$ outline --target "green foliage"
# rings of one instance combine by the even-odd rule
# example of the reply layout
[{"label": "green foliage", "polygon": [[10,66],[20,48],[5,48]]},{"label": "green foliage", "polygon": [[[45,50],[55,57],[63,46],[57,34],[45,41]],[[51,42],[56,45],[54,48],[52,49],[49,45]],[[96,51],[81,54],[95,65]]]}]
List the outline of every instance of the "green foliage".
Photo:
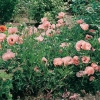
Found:
[{"label": "green foliage", "polygon": [[58,13],[59,12],[64,10],[64,2],[61,0],[47,0],[49,1],[45,0],[37,0],[39,1],[35,0],[29,0],[28,2],[27,0],[28,6],[29,18],[36,20],[38,22],[40,22],[40,20],[43,16],[44,18],[45,13],[50,13],[50,16],[52,16],[52,19],[55,19],[55,17]]},{"label": "green foliage", "polygon": [[0,0],[0,23],[2,23],[6,22],[10,20],[13,14],[17,1],[18,0]]},{"label": "green foliage", "polygon": [[12,100],[12,96],[11,92],[12,86],[12,74],[8,74],[4,71],[6,70],[0,70],[0,99],[3,100]]}]

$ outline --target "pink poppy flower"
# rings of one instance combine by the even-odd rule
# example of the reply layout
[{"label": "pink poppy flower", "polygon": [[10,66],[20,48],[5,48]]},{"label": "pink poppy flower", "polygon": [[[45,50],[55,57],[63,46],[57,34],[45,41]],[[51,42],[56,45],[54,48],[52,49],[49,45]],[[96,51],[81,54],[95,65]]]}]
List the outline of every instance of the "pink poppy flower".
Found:
[{"label": "pink poppy flower", "polygon": [[37,40],[39,41],[37,42],[42,42],[44,40],[44,36],[43,38],[41,35],[36,38],[34,39]]},{"label": "pink poppy flower", "polygon": [[59,12],[57,18],[64,18],[65,14],[64,12],[60,12],[60,14]]},{"label": "pink poppy flower", "polygon": [[83,42],[81,48],[84,50],[91,50],[92,47],[90,43],[86,42]]},{"label": "pink poppy flower", "polygon": [[96,32],[96,30],[92,29],[91,29],[88,31],[92,33]]},{"label": "pink poppy flower", "polygon": [[37,28],[35,26],[33,29],[34,34],[35,33],[37,32]]},{"label": "pink poppy flower", "polygon": [[76,100],[78,96],[79,95],[75,93],[75,94],[69,97],[69,99],[71,99]]},{"label": "pink poppy flower", "polygon": [[8,33],[11,34],[17,33],[18,31],[17,27],[9,27],[8,29]]},{"label": "pink poppy flower", "polygon": [[94,76],[90,76],[89,81],[93,81],[95,78]]},{"label": "pink poppy flower", "polygon": [[90,57],[84,56],[82,58],[82,62],[85,63],[89,63],[90,59]]},{"label": "pink poppy flower", "polygon": [[64,66],[66,66],[72,64],[73,64],[73,60],[72,57],[68,56],[67,57],[63,57],[62,60],[64,64]]},{"label": "pink poppy flower", "polygon": [[63,62],[61,58],[55,58],[53,61],[53,63],[55,67],[58,66],[62,66]]},{"label": "pink poppy flower", "polygon": [[77,65],[75,66],[79,65],[79,61],[80,63],[79,58],[78,56],[74,56],[73,59],[73,64]]},{"label": "pink poppy flower", "polygon": [[76,21],[78,25],[79,24],[82,24],[83,22],[83,20],[81,19]]},{"label": "pink poppy flower", "polygon": [[14,35],[10,35],[7,37],[7,41],[10,46],[14,45],[17,41],[18,43],[19,36],[16,34],[12,34]]},{"label": "pink poppy flower", "polygon": [[37,72],[39,72],[39,67],[35,66],[37,67],[34,67],[34,71]]},{"label": "pink poppy flower", "polygon": [[60,47],[64,48],[65,47],[69,46],[69,44],[65,42],[61,43]]},{"label": "pink poppy flower", "polygon": [[89,75],[88,76],[95,74],[94,73],[94,68],[90,66],[89,66],[87,67],[86,67],[84,71],[86,72],[84,73]]},{"label": "pink poppy flower", "polygon": [[55,32],[56,31],[52,29],[48,29],[46,32],[46,36],[50,36],[49,37],[53,36],[53,35]]},{"label": "pink poppy flower", "polygon": [[3,42],[5,40],[6,36],[4,33],[0,33],[0,42]]},{"label": "pink poppy flower", "polygon": [[64,20],[63,22],[63,19],[59,19],[58,22],[59,24],[63,24]]},{"label": "pink poppy flower", "polygon": [[83,40],[81,40],[77,42],[75,46],[76,50],[79,51],[80,51],[81,48],[83,43],[86,41]]},{"label": "pink poppy flower", "polygon": [[45,62],[47,65],[48,61],[45,57],[44,57],[43,56],[42,61]]},{"label": "pink poppy flower", "polygon": [[85,75],[85,71],[80,71],[76,73],[76,76],[79,77],[83,77]]},{"label": "pink poppy flower", "polygon": [[11,52],[11,50],[7,50],[7,52],[2,55],[2,59],[5,61],[6,61],[15,57],[15,53]]},{"label": "pink poppy flower", "polygon": [[20,36],[18,39],[17,43],[20,44],[24,43],[23,42],[23,38]]},{"label": "pink poppy flower", "polygon": [[85,31],[89,29],[89,25],[85,23],[81,23],[83,24],[80,24],[80,27]]},{"label": "pink poppy flower", "polygon": [[87,38],[87,40],[91,38],[92,38],[92,36],[87,34],[85,37],[86,40]]},{"label": "pink poppy flower", "polygon": [[43,24],[42,24],[38,26],[38,29],[40,29],[44,30],[45,28]]},{"label": "pink poppy flower", "polygon": [[56,24],[57,29],[58,28],[62,26],[59,22],[58,24]]},{"label": "pink poppy flower", "polygon": [[47,28],[51,26],[50,22],[49,21],[45,21],[43,24],[44,27]]},{"label": "pink poppy flower", "polygon": [[95,63],[92,63],[91,66],[94,70],[98,71],[99,70],[99,66]]},{"label": "pink poppy flower", "polygon": [[41,22],[44,23],[46,21],[48,21],[48,18],[46,17],[42,18],[41,17]]},{"label": "pink poppy flower", "polygon": [[55,29],[55,24],[53,24],[49,27],[52,29]]}]

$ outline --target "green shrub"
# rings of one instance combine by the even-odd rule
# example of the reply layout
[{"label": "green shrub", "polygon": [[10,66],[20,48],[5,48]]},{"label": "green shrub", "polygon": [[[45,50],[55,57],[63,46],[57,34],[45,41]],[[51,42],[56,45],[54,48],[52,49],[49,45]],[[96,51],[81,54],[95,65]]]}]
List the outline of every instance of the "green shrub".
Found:
[{"label": "green shrub", "polygon": [[10,20],[13,14],[13,12],[15,8],[17,1],[18,0],[0,0],[0,23],[2,23],[6,22]]},{"label": "green shrub", "polygon": [[6,70],[0,70],[0,99],[3,100],[12,100],[12,96],[11,92],[12,86],[12,74],[8,74],[4,71]]},{"label": "green shrub", "polygon": [[29,17],[32,19],[38,21],[36,22],[40,22],[40,20],[43,16],[44,18],[45,13],[50,13],[50,16],[52,16],[52,19],[55,19],[55,17],[57,14],[59,12],[64,10],[64,2],[61,0],[47,0],[49,1],[45,0],[37,0],[39,1],[35,0],[31,0],[27,2],[29,6],[28,7]]}]

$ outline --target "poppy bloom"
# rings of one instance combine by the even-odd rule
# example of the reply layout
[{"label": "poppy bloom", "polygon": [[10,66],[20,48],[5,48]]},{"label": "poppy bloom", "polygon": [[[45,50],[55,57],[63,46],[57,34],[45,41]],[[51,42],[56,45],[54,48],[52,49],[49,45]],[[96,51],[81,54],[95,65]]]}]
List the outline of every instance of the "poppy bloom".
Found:
[{"label": "poppy bloom", "polygon": [[3,42],[6,37],[7,36],[3,33],[0,33],[0,42]]},{"label": "poppy bloom", "polygon": [[91,38],[92,38],[92,36],[87,34],[85,37],[86,40],[87,38],[87,40]]},{"label": "poppy bloom", "polygon": [[82,43],[81,49],[82,48],[84,50],[91,50],[92,47],[90,43],[86,42]]},{"label": "poppy bloom", "polygon": [[90,66],[89,66],[85,68],[85,74],[89,74],[87,75],[89,76],[94,74],[94,68]]},{"label": "poppy bloom", "polygon": [[43,38],[41,35],[35,38],[35,40],[39,41],[37,42],[42,42],[44,40],[44,36]]},{"label": "poppy bloom", "polygon": [[60,58],[55,58],[53,61],[53,63],[55,67],[58,66],[62,66],[63,62],[64,61]]},{"label": "poppy bloom", "polygon": [[80,71],[76,73],[77,78],[78,77],[81,77],[85,75],[85,71]]},{"label": "poppy bloom", "polygon": [[9,27],[8,29],[8,33],[11,34],[17,33],[18,31],[17,27]]},{"label": "poppy bloom", "polygon": [[90,76],[89,81],[93,81],[95,78],[94,76]]},{"label": "poppy bloom", "polygon": [[90,57],[84,56],[82,58],[82,62],[85,63],[89,63],[90,59]]},{"label": "poppy bloom", "polygon": [[7,37],[7,41],[10,46],[11,46],[17,42],[18,42],[19,38],[20,37],[16,34],[12,34],[14,35],[10,35]]},{"label": "poppy bloom", "polygon": [[2,59],[5,61],[6,61],[15,57],[15,53],[11,52],[11,50],[7,50],[7,52],[2,55]]},{"label": "poppy bloom", "polygon": [[75,66],[79,65],[79,61],[80,63],[78,56],[74,56],[73,59],[73,64],[77,65]]},{"label": "poppy bloom", "polygon": [[85,31],[89,29],[89,25],[85,23],[81,23],[83,24],[80,24],[80,27]]},{"label": "poppy bloom", "polygon": [[59,12],[57,18],[62,18],[66,15],[65,14],[64,12],[60,12],[60,14]]},{"label": "poppy bloom", "polygon": [[79,24],[82,24],[83,22],[83,20],[81,19],[76,21],[78,25]]},{"label": "poppy bloom", "polygon": [[48,60],[44,57],[43,56],[42,61],[45,62],[47,64],[48,64]]},{"label": "poppy bloom", "polygon": [[95,63],[92,63],[91,66],[94,70],[98,71],[99,70],[99,66]]},{"label": "poppy bloom", "polygon": [[7,30],[6,26],[2,25],[0,25],[0,32],[5,32]]},{"label": "poppy bloom", "polygon": [[72,64],[73,64],[73,60],[72,57],[68,56],[67,57],[63,57],[62,60],[64,64],[64,66],[66,66]]}]

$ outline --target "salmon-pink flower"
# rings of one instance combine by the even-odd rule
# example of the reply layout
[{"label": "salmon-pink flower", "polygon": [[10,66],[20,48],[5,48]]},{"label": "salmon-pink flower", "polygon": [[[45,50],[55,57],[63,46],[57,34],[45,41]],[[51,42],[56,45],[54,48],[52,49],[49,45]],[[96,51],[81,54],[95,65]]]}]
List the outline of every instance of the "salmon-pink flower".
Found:
[{"label": "salmon-pink flower", "polygon": [[48,18],[46,17],[42,18],[41,17],[41,22],[44,23],[46,21],[48,21]]},{"label": "salmon-pink flower", "polygon": [[83,24],[80,24],[80,27],[85,31],[89,29],[89,25],[85,23],[81,23]]},{"label": "salmon-pink flower", "polygon": [[45,57],[44,57],[43,56],[42,61],[45,62],[47,65],[48,61]]},{"label": "salmon-pink flower", "polygon": [[15,53],[11,52],[11,50],[7,50],[7,52],[2,55],[2,59],[5,61],[6,61],[15,57]]},{"label": "salmon-pink flower", "polygon": [[83,77],[85,75],[85,71],[80,71],[76,73],[76,76],[79,77]]},{"label": "salmon-pink flower", "polygon": [[37,32],[37,28],[35,26],[33,29],[34,34],[35,33]]},{"label": "salmon-pink flower", "polygon": [[95,74],[94,73],[94,68],[90,66],[89,66],[87,67],[86,67],[84,71],[86,72],[84,73],[89,75],[88,76]]},{"label": "salmon-pink flower", "polygon": [[91,29],[88,31],[92,33],[96,32],[96,30],[92,29]]},{"label": "salmon-pink flower", "polygon": [[82,58],[82,62],[85,63],[89,63],[90,59],[90,57],[84,56]]},{"label": "salmon-pink flower", "polygon": [[89,81],[93,81],[95,78],[94,76],[90,76]]},{"label": "salmon-pink flower", "polygon": [[0,42],[3,42],[5,40],[6,36],[4,33],[0,33]]},{"label": "salmon-pink flower", "polygon": [[63,19],[59,19],[58,22],[59,24],[63,24],[64,20],[63,22]]},{"label": "salmon-pink flower", "polygon": [[45,28],[43,24],[42,24],[38,26],[38,29],[40,29],[44,30]]},{"label": "salmon-pink flower", "polygon": [[12,34],[14,35],[10,35],[7,37],[7,41],[10,46],[11,46],[17,42],[18,42],[19,36],[16,34]]},{"label": "salmon-pink flower", "polygon": [[91,66],[94,70],[98,71],[99,70],[99,66],[95,63],[92,63]]},{"label": "salmon-pink flower", "polygon": [[47,28],[51,26],[50,22],[49,21],[45,21],[43,24],[44,27]]},{"label": "salmon-pink flower", "polygon": [[11,34],[17,33],[18,31],[17,27],[9,27],[8,29],[8,33]]},{"label": "salmon-pink flower", "polygon": [[17,43],[20,44],[24,43],[23,42],[23,38],[20,36],[18,39]]},{"label": "salmon-pink flower", "polygon": [[34,39],[37,40],[39,41],[37,42],[42,42],[44,40],[44,36],[43,38],[41,35],[36,38]]},{"label": "salmon-pink flower", "polygon": [[85,37],[86,40],[87,38],[87,40],[91,38],[92,38],[92,36],[87,34]]},{"label": "salmon-pink flower", "polygon": [[57,29],[58,28],[62,26],[59,22],[58,24],[56,24]]},{"label": "salmon-pink flower", "polygon": [[48,29],[46,32],[46,36],[53,36],[53,35],[55,32],[56,31],[52,29]]},{"label": "salmon-pink flower", "polygon": [[57,18],[64,18],[65,14],[64,12],[60,12],[60,14],[59,12]]},{"label": "salmon-pink flower", "polygon": [[77,65],[75,66],[79,65],[79,61],[80,63],[79,58],[78,56],[74,56],[73,59],[73,64]]},{"label": "salmon-pink flower", "polygon": [[82,24],[83,22],[83,20],[81,19],[76,21],[78,25],[79,24]]},{"label": "salmon-pink flower", "polygon": [[64,48],[65,47],[69,46],[69,44],[65,42],[64,42],[60,44],[60,47]]},{"label": "salmon-pink flower", "polygon": [[34,67],[34,71],[37,72],[39,72],[39,67],[35,66],[37,67]]},{"label": "salmon-pink flower", "polygon": [[53,63],[55,67],[58,66],[62,66],[63,62],[61,58],[55,58],[53,61]]},{"label": "salmon-pink flower", "polygon": [[82,48],[84,50],[91,50],[92,47],[90,43],[86,42],[82,43],[81,49]]},{"label": "salmon-pink flower", "polygon": [[68,56],[67,57],[63,57],[62,60],[64,64],[64,66],[66,66],[72,64],[73,64],[73,60],[72,57]]},{"label": "salmon-pink flower", "polygon": [[70,96],[69,99],[76,100],[78,96],[78,94],[74,93],[74,95]]},{"label": "salmon-pink flower", "polygon": [[49,27],[52,29],[55,29],[55,24],[53,24]]},{"label": "salmon-pink flower", "polygon": [[83,43],[86,41],[83,40],[81,40],[77,42],[75,46],[76,50],[79,51],[80,51],[81,48]]}]

